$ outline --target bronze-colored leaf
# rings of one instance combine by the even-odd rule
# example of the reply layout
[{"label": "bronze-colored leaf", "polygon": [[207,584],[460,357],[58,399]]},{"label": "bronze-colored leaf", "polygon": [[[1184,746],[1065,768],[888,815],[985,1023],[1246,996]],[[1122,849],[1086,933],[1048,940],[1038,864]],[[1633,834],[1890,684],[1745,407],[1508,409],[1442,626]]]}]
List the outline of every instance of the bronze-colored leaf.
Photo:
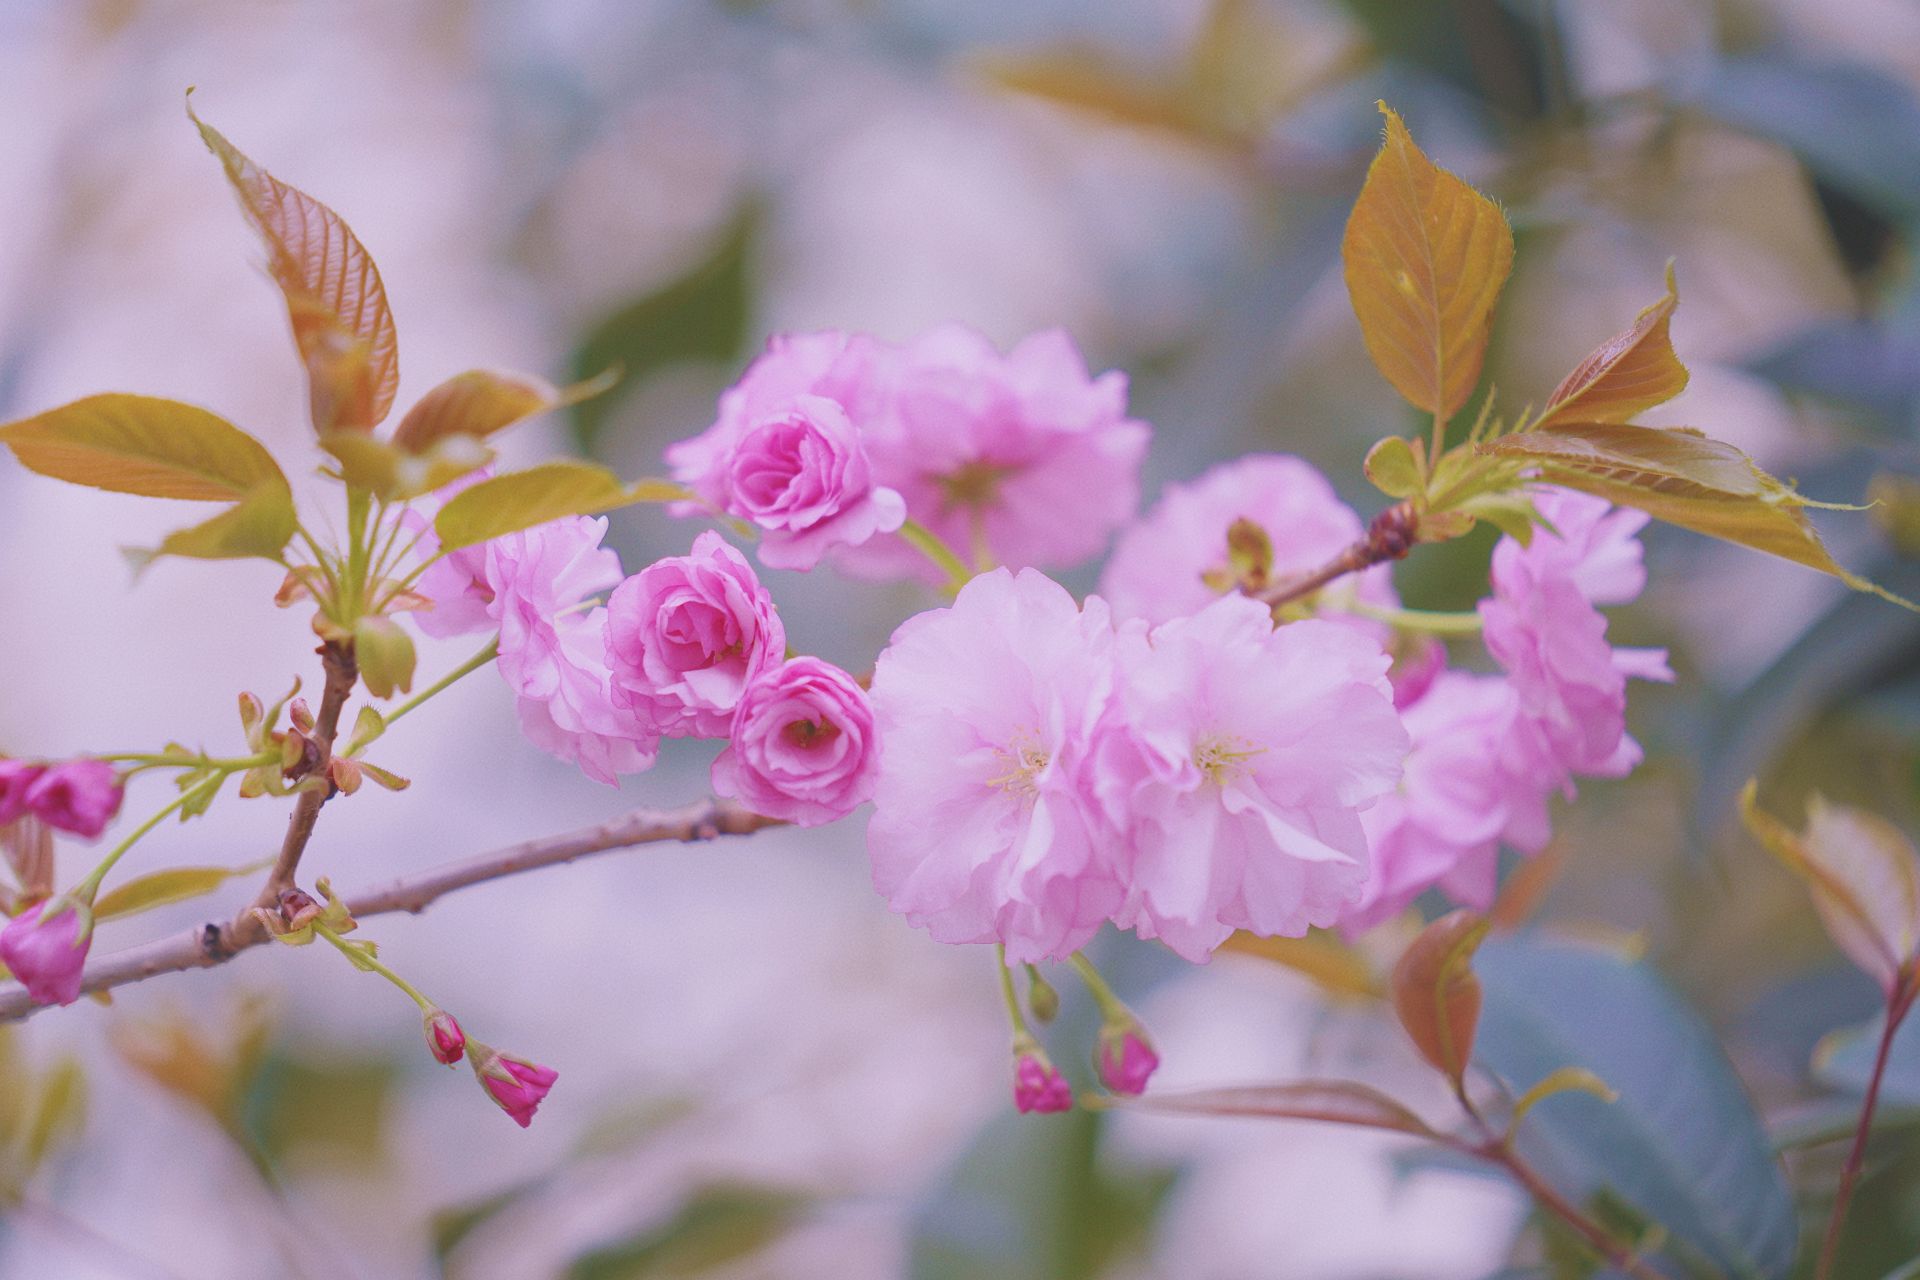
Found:
[{"label": "bronze-colored leaf", "polygon": [[1256,957],[1293,969],[1333,996],[1353,1000],[1375,1000],[1385,995],[1382,981],[1365,954],[1333,933],[1318,930],[1299,938],[1261,936],[1238,930],[1222,944],[1221,950]]},{"label": "bronze-colored leaf", "polygon": [[398,385],[397,334],[380,275],[371,256],[337,212],[258,167],[214,128],[199,120],[189,102],[188,111],[207,146],[220,161],[246,215],[267,246],[269,270],[286,299],[295,340],[309,377],[311,412],[316,432],[371,429],[389,413]]},{"label": "bronze-colored leaf", "polygon": [[1499,207],[1456,176],[1434,166],[1415,144],[1400,117],[1381,103],[1386,122],[1384,145],[1373,161],[1346,228],[1343,249],[1346,282],[1370,355],[1387,380],[1413,405],[1443,418],[1464,405],[1479,380],[1498,297],[1512,267],[1513,236]]},{"label": "bronze-colored leaf", "polygon": [[1641,312],[1632,326],[1590,353],[1553,392],[1537,425],[1544,426],[1560,421],[1619,423],[1627,421],[1639,413],[1675,397],[1688,385],[1688,372],[1675,353],[1670,336],[1670,320],[1678,301],[1673,266],[1668,264],[1665,296]]},{"label": "bronze-colored leaf", "polygon": [[576,403],[610,388],[618,378],[614,371],[562,390],[535,376],[474,369],[452,377],[429,391],[407,411],[395,431],[391,442],[406,453],[422,454],[439,442],[455,435],[484,439],[527,418]]},{"label": "bronze-colored leaf", "polygon": [[1430,923],[1407,949],[1393,971],[1390,985],[1396,1013],[1423,1057],[1458,1086],[1470,1059],[1482,998],[1480,982],[1471,969],[1471,958],[1488,932],[1488,921],[1469,910],[1457,910]]},{"label": "bronze-colored leaf", "polygon": [[1558,423],[1550,427],[1504,437],[1477,447],[1481,453],[1524,463],[1544,482],[1593,494],[1696,532],[1772,554],[1838,577],[1847,584],[1913,610],[1914,604],[1844,569],[1832,557],[1802,512],[1815,504],[1758,467],[1741,450],[1688,428],[1662,428],[1606,423]]},{"label": "bronze-colored leaf", "polygon": [[151,497],[206,501],[237,500],[266,482],[286,486],[283,473],[263,445],[217,414],[177,400],[126,394],[104,394],[91,396],[0,427],[0,442],[9,446],[23,465],[39,474],[99,489]]}]

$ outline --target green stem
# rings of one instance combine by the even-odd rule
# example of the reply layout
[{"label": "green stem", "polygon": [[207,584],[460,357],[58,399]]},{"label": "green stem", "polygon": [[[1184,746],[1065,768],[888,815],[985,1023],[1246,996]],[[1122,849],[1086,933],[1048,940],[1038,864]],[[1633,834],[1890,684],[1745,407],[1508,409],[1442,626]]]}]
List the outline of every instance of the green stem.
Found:
[{"label": "green stem", "polygon": [[71,896],[91,904],[101,884],[114,865],[139,841],[168,817],[193,801],[218,790],[231,771],[222,770],[184,791],[174,800],[151,816],[122,840],[73,890]]},{"label": "green stem", "polygon": [[900,527],[899,535],[912,546],[923,553],[948,576],[950,586],[956,590],[970,580],[973,574],[963,560],[937,535],[917,521],[909,520]]},{"label": "green stem", "polygon": [[1092,963],[1080,952],[1075,952],[1068,960],[1079,975],[1100,1008],[1106,1021],[1131,1020],[1132,1013],[1114,992]]},{"label": "green stem", "polygon": [[1879,1094],[1887,1068],[1893,1042],[1901,1025],[1920,993],[1920,977],[1903,970],[1889,999],[1884,1028],[1877,1049],[1852,1146],[1842,1170],[1836,1196],[1823,1240],[1815,1274],[1818,1280],[1828,1280],[1832,1273],[1853,1193],[1863,1167]]},{"label": "green stem", "polygon": [[1004,944],[996,944],[997,964],[1002,986],[1003,996],[1016,1041],[1023,1039],[1032,1040],[1032,1035],[1019,1002],[1011,970],[1007,964]]},{"label": "green stem", "polygon": [[1483,624],[1478,612],[1442,612],[1393,608],[1371,605],[1358,600],[1348,600],[1339,606],[1343,611],[1361,617],[1389,624],[1400,629],[1442,635],[1475,635],[1481,632]]},{"label": "green stem", "polygon": [[499,654],[497,635],[482,650],[426,688],[383,716],[384,725],[390,726],[411,711],[446,689],[464,677],[494,661]]},{"label": "green stem", "polygon": [[317,934],[329,942],[356,966],[382,976],[408,996],[426,1014],[439,1007],[416,988],[379,960],[367,949],[351,946],[330,928],[316,922],[311,926]]}]

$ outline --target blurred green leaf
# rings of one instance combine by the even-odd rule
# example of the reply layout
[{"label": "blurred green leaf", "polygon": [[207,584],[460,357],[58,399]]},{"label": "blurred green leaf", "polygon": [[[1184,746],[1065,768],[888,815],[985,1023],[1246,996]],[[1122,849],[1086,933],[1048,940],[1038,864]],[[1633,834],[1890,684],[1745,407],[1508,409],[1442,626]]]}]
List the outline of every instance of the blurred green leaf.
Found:
[{"label": "blurred green leaf", "polygon": [[125,882],[99,898],[94,907],[95,920],[105,920],[134,914],[202,896],[213,891],[233,877],[257,872],[272,864],[272,858],[264,861],[237,867],[174,867],[142,875]]},{"label": "blurred green leaf", "polygon": [[1668,1253],[1696,1253],[1730,1276],[1772,1278],[1788,1275],[1796,1256],[1798,1231],[1788,1185],[1741,1085],[1710,1030],[1652,968],[1599,949],[1520,936],[1488,940],[1475,961],[1485,995],[1476,1059],[1518,1093],[1564,1067],[1577,1066],[1596,1072],[1619,1096],[1612,1104],[1576,1091],[1541,1100],[1519,1131],[1521,1147],[1561,1192],[1585,1203],[1604,1189],[1672,1234]]},{"label": "blurred green leaf", "polygon": [[783,1235],[811,1202],[804,1196],[769,1188],[719,1184],[697,1191],[668,1222],[644,1229],[624,1241],[598,1248],[576,1259],[565,1273],[565,1280],[650,1280],[657,1277],[695,1276],[754,1254]]},{"label": "blurred green leaf", "polygon": [[276,1051],[264,1058],[243,1101],[243,1124],[267,1158],[277,1164],[290,1156],[319,1155],[338,1162],[377,1162],[383,1158],[387,1143],[387,1117],[395,1099],[400,1071],[394,1060],[376,1057],[322,1056]]},{"label": "blurred green leaf", "polygon": [[442,1273],[446,1274],[444,1264],[449,1257],[475,1230],[543,1185],[543,1180],[533,1180],[469,1203],[438,1212],[430,1218],[429,1229],[436,1260],[442,1264]]},{"label": "blurred green leaf", "polygon": [[744,355],[752,309],[753,263],[765,217],[759,199],[743,201],[706,255],[682,275],[604,319],[584,336],[571,361],[575,379],[591,379],[615,367],[625,370],[625,380],[605,394],[581,401],[571,408],[576,442],[585,453],[596,454],[605,423],[632,390],[652,375],[675,364],[700,361],[732,364]]}]

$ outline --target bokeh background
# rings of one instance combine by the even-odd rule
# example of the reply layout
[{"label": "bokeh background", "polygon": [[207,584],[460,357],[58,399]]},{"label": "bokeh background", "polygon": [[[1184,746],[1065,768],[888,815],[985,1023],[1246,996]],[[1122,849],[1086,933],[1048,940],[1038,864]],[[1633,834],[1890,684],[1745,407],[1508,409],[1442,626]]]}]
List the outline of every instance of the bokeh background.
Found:
[{"label": "bokeh background", "polygon": [[[259,251],[182,109],[182,94],[261,163],[341,210],[379,260],[399,322],[403,398],[469,366],[525,368],[559,379],[625,365],[619,392],[517,434],[518,457],[582,449],[637,475],[710,419],[713,400],[770,331],[841,326],[897,338],[957,318],[1003,341],[1063,324],[1100,367],[1129,371],[1135,411],[1157,427],[1148,489],[1250,448],[1305,454],[1371,512],[1357,460],[1409,415],[1367,362],[1338,271],[1338,236],[1390,99],[1431,154],[1504,202],[1520,241],[1490,367],[1506,404],[1538,401],[1575,359],[1657,297],[1672,258],[1683,298],[1673,331],[1693,386],[1648,420],[1705,427],[1825,499],[1856,500],[1880,474],[1920,474],[1920,304],[1910,267],[1920,219],[1920,8],[1905,0],[127,0],[8,0],[0,6],[0,419],[111,388],[207,404],[310,471],[303,385]],[[0,1229],[0,1275],[24,1277],[814,1277],[1474,1280],[1537,1253],[1522,1200],[1505,1185],[1356,1131],[1248,1122],[1010,1115],[1003,1020],[989,954],[935,945],[886,912],[868,885],[859,822],[612,857],[460,893],[424,915],[369,924],[386,957],[487,1040],[559,1067],[560,1086],[524,1134],[420,1050],[411,1006],[329,954],[280,948],[31,1021],[8,1050],[39,1068],[74,1053],[87,1065],[88,1121]],[[1648,765],[1567,812],[1539,913],[1549,926],[1632,938],[1699,1005],[1771,1117],[1850,1109],[1808,1067],[1816,1038],[1871,1012],[1874,994],[1823,942],[1799,891],[1726,821],[1740,782],[1759,772],[1786,809],[1809,787],[1914,824],[1920,673],[1917,619],[1793,567],[1655,530],[1653,587],[1615,631],[1674,650],[1680,685],[1634,695]],[[272,567],[165,562],[133,584],[116,547],[153,541],[180,513],[32,478],[0,461],[0,744],[34,754],[236,742],[235,693],[275,696],[312,667],[303,617],[271,608]],[[374,754],[416,785],[330,806],[308,866],[346,886],[704,791],[705,752],[688,749],[613,793],[524,745],[503,688],[482,675],[393,731]],[[1143,945],[1108,938],[1103,953],[1159,1037],[1165,1086],[1335,1075],[1362,1077],[1443,1115],[1443,1094],[1377,1009],[1254,956],[1188,970]],[[796,643],[860,670],[922,597],[911,590],[769,574]],[[1881,1161],[1861,1198],[1857,1274],[1876,1276],[1920,1249],[1920,1167]],[[246,862],[278,842],[279,807],[223,801],[209,820],[155,835],[139,862]],[[1901,503],[1823,524],[1843,561],[1913,595],[1920,575]],[[1401,566],[1411,604],[1455,608],[1471,600],[1488,542],[1472,538]],[[644,509],[614,518],[629,568],[685,547],[694,529]],[[186,927],[210,909],[199,903],[109,928],[105,946]],[[1060,1045],[1088,1041],[1092,1017],[1066,981]],[[423,671],[467,656],[428,646]],[[1816,1151],[1795,1175],[1831,1178]]]}]

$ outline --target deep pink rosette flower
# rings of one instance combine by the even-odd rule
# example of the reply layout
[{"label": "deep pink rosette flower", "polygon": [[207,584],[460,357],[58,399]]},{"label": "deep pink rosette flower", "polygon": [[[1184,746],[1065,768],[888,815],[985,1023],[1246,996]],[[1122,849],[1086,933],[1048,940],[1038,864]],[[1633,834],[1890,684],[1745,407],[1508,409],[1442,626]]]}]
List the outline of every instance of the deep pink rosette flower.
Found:
[{"label": "deep pink rosette flower", "polygon": [[494,1102],[522,1128],[529,1127],[539,1107],[557,1080],[557,1071],[474,1042],[469,1042],[469,1062],[476,1076]]},{"label": "deep pink rosette flower", "polygon": [[1105,1025],[1100,1034],[1096,1056],[1096,1064],[1101,1081],[1113,1093],[1135,1097],[1143,1092],[1160,1063],[1160,1059],[1151,1042],[1137,1024]]},{"label": "deep pink rosette flower", "polygon": [[880,739],[868,695],[850,675],[831,664],[812,657],[798,657],[771,669],[747,688],[734,718],[731,740],[712,765],[712,782],[718,794],[737,798],[757,812],[804,826],[818,826],[846,816],[871,797],[879,769]]},{"label": "deep pink rosette flower", "polygon": [[81,758],[50,766],[33,779],[26,791],[26,806],[43,822],[51,827],[90,839],[98,837],[119,811],[125,793],[121,780],[112,766],[100,760]]},{"label": "deep pink rosette flower", "polygon": [[[1342,502],[1320,470],[1292,455],[1254,454],[1216,466],[1189,483],[1168,486],[1148,514],[1122,534],[1101,580],[1101,591],[1119,619],[1143,618],[1153,625],[1200,611],[1223,592],[1207,578],[1228,572],[1227,532],[1236,519],[1250,520],[1265,531],[1273,547],[1272,579],[1281,580],[1314,571],[1363,536],[1366,528],[1358,515]],[[1350,592],[1365,603],[1386,608],[1398,606],[1389,566],[1381,565],[1335,583],[1322,594],[1328,610],[1338,617],[1338,601]],[[1363,623],[1370,634],[1385,634],[1377,624]]]},{"label": "deep pink rosette flower", "polygon": [[448,1065],[456,1064],[465,1052],[466,1038],[457,1021],[446,1011],[435,1008],[423,1016],[423,1028],[430,1052],[437,1062]]},{"label": "deep pink rosette flower", "polygon": [[[1066,568],[1095,556],[1139,507],[1139,472],[1151,432],[1146,423],[1127,417],[1127,379],[1116,371],[1092,377],[1071,337],[1058,329],[1035,333],[1003,355],[985,336],[963,326],[949,325],[930,331],[901,348],[883,372],[884,409],[868,419],[856,413],[878,479],[904,496],[908,514],[957,549],[1014,568]],[[870,577],[915,577],[937,582],[939,575],[920,554],[896,538],[881,538],[836,558],[851,572]]]},{"label": "deep pink rosette flower", "polygon": [[944,943],[1003,942],[1013,963],[1066,958],[1085,944],[1125,897],[1115,848],[1102,823],[1089,772],[1095,733],[1113,705],[1112,633],[1103,601],[1091,598],[1083,611],[1065,589],[1036,571],[1000,569],[973,579],[948,608],[928,611],[901,624],[878,661],[871,691],[886,747],[867,838],[875,885],[894,909]]},{"label": "deep pink rosette flower", "polygon": [[1015,1057],[1014,1092],[1016,1107],[1020,1113],[1058,1113],[1070,1110],[1073,1104],[1072,1091],[1064,1076],[1036,1046],[1016,1044]]},{"label": "deep pink rosette flower", "polygon": [[69,1005],[80,997],[85,961],[90,947],[91,934],[81,937],[82,926],[78,910],[69,904],[43,920],[45,909],[40,904],[29,907],[0,930],[0,962],[25,987],[33,1003]]},{"label": "deep pink rosette flower", "polygon": [[784,657],[786,634],[772,601],[745,558],[712,530],[698,536],[689,555],[662,559],[621,583],[607,603],[607,648],[615,699],[662,735],[725,736],[747,685]]},{"label": "deep pink rosette flower", "polygon": [[28,811],[28,791],[44,772],[44,766],[11,758],[0,758],[0,827],[12,822]]},{"label": "deep pink rosette flower", "polygon": [[1393,706],[1385,655],[1377,643],[1349,628],[1314,619],[1273,628],[1267,607],[1245,597],[1227,597],[1150,632],[1137,622],[1121,632],[1119,650],[1124,723],[1101,743],[1097,784],[1107,810],[1130,843],[1129,893],[1115,922],[1161,940],[1189,960],[1202,961],[1236,929],[1291,937],[1333,922],[1357,897],[1368,875],[1367,846],[1357,811],[1391,790],[1399,777],[1408,739]]}]

